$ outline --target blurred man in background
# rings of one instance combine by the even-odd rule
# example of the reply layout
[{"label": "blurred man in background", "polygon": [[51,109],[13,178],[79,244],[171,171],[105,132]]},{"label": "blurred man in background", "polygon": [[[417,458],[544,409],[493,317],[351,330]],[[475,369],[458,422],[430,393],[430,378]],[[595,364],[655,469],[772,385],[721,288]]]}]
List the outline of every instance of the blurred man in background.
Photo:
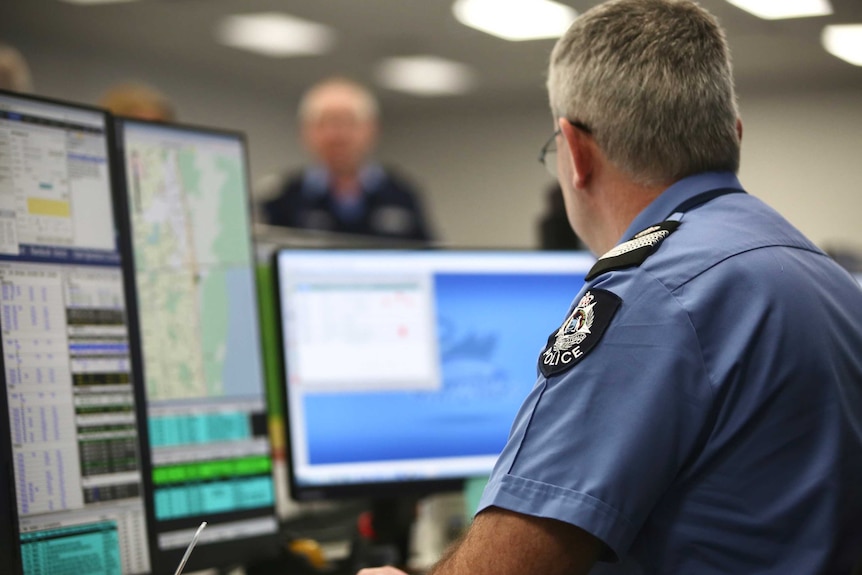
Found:
[{"label": "blurred man in background", "polygon": [[419,193],[407,181],[373,161],[371,157],[377,141],[379,110],[375,97],[363,86],[343,78],[330,78],[312,87],[302,98],[298,111],[302,141],[314,161],[313,165],[290,177],[277,197],[264,205],[265,220],[269,225],[408,240],[428,241],[433,237],[421,205]]},{"label": "blurred man in background", "polygon": [[105,92],[99,101],[99,105],[107,109],[115,115],[144,120],[168,122],[177,120],[173,106],[167,97],[159,91],[144,83],[136,81],[129,81],[113,86]]},{"label": "blurred man in background", "polygon": [[553,251],[576,250],[587,250],[588,248],[575,233],[569,223],[566,213],[560,184],[556,183],[545,191],[545,208],[537,223],[537,227],[540,249]]},{"label": "blurred man in background", "polygon": [[16,49],[8,45],[0,44],[0,89],[22,93],[28,93],[33,90],[32,77],[26,61],[20,52]]}]

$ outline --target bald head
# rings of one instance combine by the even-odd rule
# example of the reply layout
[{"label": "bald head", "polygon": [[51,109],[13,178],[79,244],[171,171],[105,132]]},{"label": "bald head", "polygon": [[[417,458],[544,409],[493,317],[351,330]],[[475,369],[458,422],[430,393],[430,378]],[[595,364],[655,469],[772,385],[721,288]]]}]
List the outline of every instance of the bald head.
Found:
[{"label": "bald head", "polygon": [[298,114],[300,120],[304,122],[313,119],[328,110],[334,108],[346,108],[351,110],[357,117],[365,119],[376,120],[379,113],[378,105],[375,97],[369,90],[360,84],[346,78],[334,77],[315,84],[304,95],[299,105]]},{"label": "bald head", "polygon": [[173,108],[167,97],[154,88],[143,83],[137,82],[126,82],[112,87],[104,93],[99,102],[100,105],[117,115],[146,120],[169,122],[176,119]]},{"label": "bald head", "polygon": [[32,91],[32,82],[30,70],[24,58],[19,51],[10,46],[0,44],[0,89],[4,89],[16,92],[28,92]]},{"label": "bald head", "polygon": [[300,102],[298,113],[304,144],[314,158],[337,176],[354,177],[372,151],[376,142],[378,107],[374,96],[361,85],[343,78],[333,78],[320,83],[309,89]]}]

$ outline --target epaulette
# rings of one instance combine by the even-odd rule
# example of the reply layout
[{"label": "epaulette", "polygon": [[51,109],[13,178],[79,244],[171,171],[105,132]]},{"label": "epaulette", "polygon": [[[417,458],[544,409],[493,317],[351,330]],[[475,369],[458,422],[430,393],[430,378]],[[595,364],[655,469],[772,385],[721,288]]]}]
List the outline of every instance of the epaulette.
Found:
[{"label": "epaulette", "polygon": [[634,235],[633,238],[615,247],[599,258],[586,276],[585,280],[589,281],[606,272],[640,265],[652,254],[665,239],[679,227],[680,221],[667,220],[650,227]]}]

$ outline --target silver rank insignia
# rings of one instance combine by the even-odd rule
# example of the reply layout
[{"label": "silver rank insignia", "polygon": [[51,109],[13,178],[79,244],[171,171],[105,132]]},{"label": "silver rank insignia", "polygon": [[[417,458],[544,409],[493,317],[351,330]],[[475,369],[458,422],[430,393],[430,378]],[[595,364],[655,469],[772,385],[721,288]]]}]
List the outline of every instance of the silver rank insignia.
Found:
[{"label": "silver rank insignia", "polygon": [[615,247],[598,259],[584,280],[589,281],[608,271],[618,270],[641,265],[647,258],[657,250],[660,244],[680,226],[680,221],[667,220],[641,231],[631,239]]},{"label": "silver rank insignia", "polygon": [[545,377],[550,377],[567,370],[579,362],[597,343],[622,301],[618,296],[606,290],[598,289],[591,289],[582,297],[577,305],[558,330],[549,337],[546,347],[539,359],[539,367]]}]

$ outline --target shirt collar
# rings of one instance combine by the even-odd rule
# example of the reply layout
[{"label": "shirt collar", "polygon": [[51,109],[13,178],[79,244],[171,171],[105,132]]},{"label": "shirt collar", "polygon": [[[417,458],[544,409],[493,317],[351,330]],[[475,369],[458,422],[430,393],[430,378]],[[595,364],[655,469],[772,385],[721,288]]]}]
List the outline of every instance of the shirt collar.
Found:
[{"label": "shirt collar", "polygon": [[[329,191],[330,173],[325,167],[317,165],[306,169],[303,175],[302,189],[304,194],[310,197],[318,197],[325,196]],[[380,186],[385,178],[385,173],[382,167],[375,163],[364,165],[360,171],[359,180],[361,189],[364,195],[375,192]]]},{"label": "shirt collar", "polygon": [[644,229],[666,219],[675,212],[678,207],[688,200],[702,193],[724,188],[743,190],[737,176],[731,172],[706,172],[684,178],[676,182],[666,189],[637,215],[619,241],[625,241]]}]

